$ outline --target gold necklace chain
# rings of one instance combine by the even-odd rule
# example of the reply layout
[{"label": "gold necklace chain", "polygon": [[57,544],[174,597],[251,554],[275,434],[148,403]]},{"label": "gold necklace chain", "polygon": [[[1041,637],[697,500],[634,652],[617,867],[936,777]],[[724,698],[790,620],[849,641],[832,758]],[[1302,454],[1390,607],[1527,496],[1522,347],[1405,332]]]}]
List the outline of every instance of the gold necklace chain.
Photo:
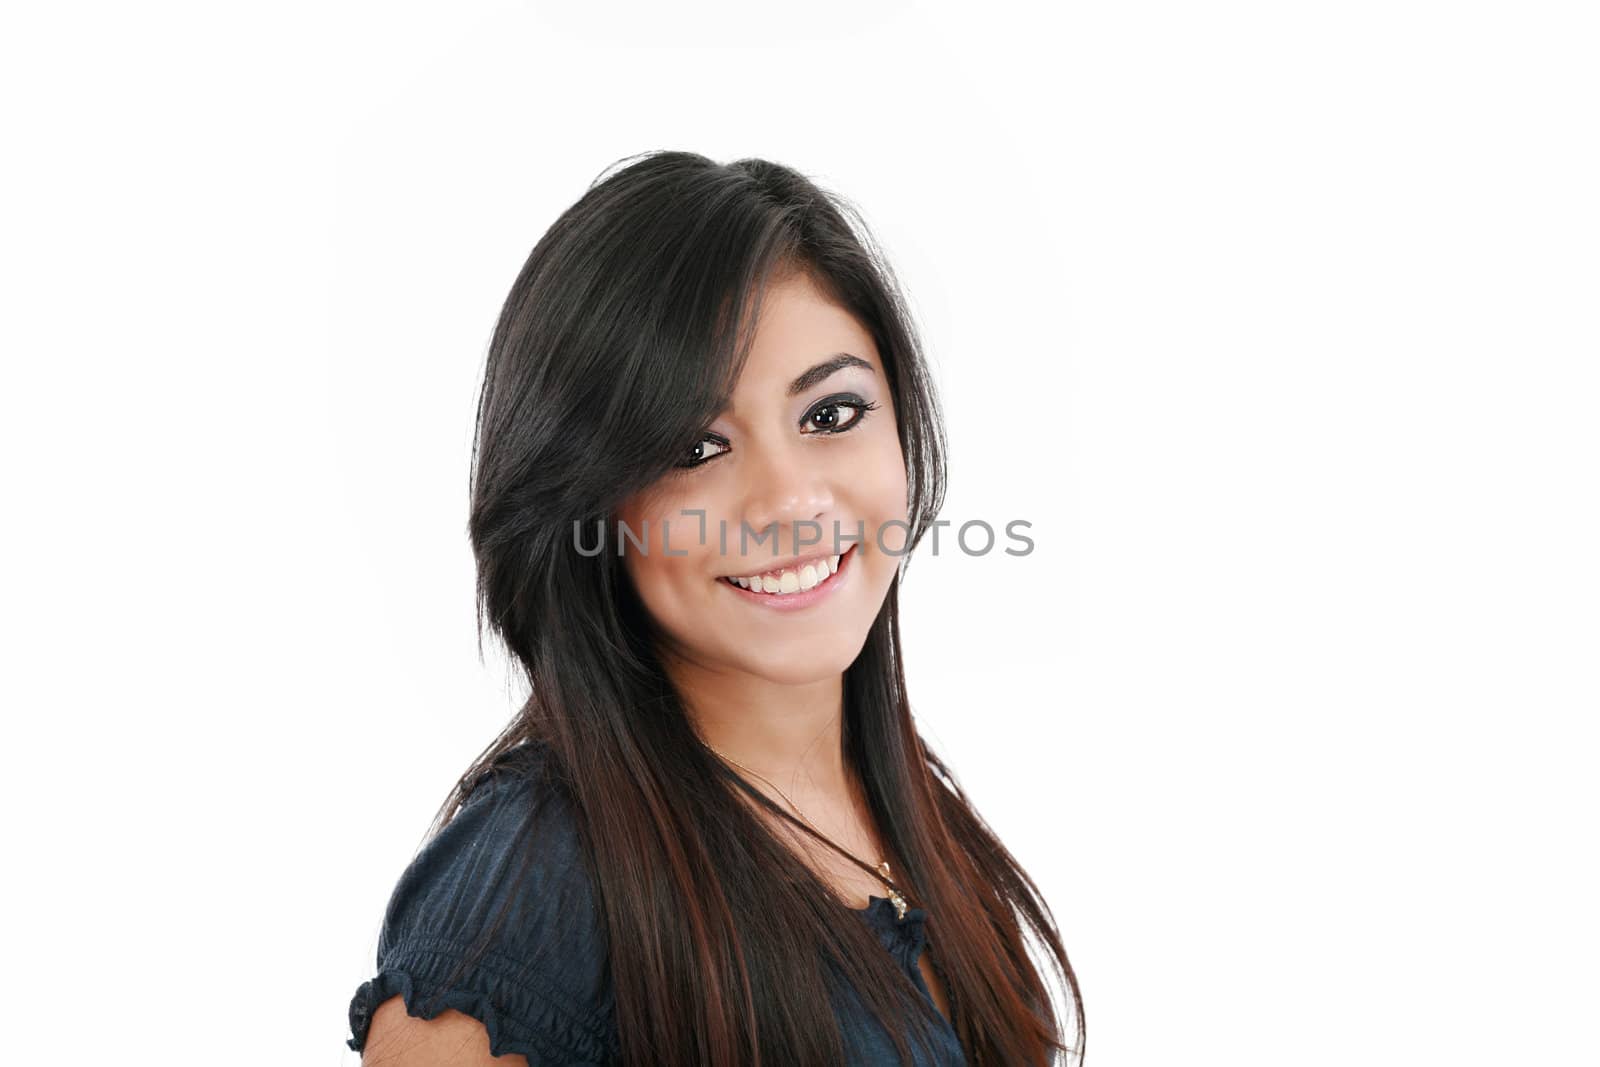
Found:
[{"label": "gold necklace chain", "polygon": [[739,762],[702,740],[703,745],[725,761],[750,773],[774,789],[800,816],[811,829],[826,842],[843,852],[861,866],[875,874],[887,884],[889,891],[889,899],[895,906],[897,920],[903,919],[907,906],[907,902],[894,883],[887,860],[881,860],[874,868],[826,836],[788,794],[769,779]]}]

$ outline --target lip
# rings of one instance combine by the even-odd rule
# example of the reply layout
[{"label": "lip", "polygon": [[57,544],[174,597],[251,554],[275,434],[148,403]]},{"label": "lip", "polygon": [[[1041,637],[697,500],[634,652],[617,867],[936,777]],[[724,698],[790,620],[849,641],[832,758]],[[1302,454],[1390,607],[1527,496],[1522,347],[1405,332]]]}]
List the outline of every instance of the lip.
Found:
[{"label": "lip", "polygon": [[724,577],[716,579],[717,583],[742,598],[770,610],[781,611],[803,610],[828,598],[853,574],[854,558],[857,545],[852,544],[841,556],[838,568],[827,580],[811,589],[788,594],[777,594],[757,593],[741,587]]}]

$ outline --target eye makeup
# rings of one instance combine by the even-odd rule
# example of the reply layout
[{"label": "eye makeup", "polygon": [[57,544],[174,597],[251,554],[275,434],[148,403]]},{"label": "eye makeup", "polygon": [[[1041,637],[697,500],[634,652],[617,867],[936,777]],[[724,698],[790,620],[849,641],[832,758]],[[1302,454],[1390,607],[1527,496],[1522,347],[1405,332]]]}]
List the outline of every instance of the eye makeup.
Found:
[{"label": "eye makeup", "polygon": [[[832,434],[848,432],[864,421],[870,412],[876,410],[879,405],[864,399],[855,394],[841,393],[820,400],[808,410],[801,420],[801,432]],[[808,432],[806,428],[821,412],[832,411],[836,413],[840,408],[847,408],[856,413],[845,424],[820,427]]]},{"label": "eye makeup", "polygon": [[[799,422],[800,433],[811,436],[831,436],[850,432],[866,420],[870,413],[879,409],[880,405],[876,402],[867,400],[855,393],[843,392],[824,397],[809,407]],[[699,467],[731,450],[731,443],[721,434],[708,432],[688,449],[690,454],[675,464],[680,469],[687,470]],[[853,413],[842,425],[837,423],[839,410],[847,410]],[[828,412],[833,421],[826,425],[818,425],[815,420]],[[717,450],[708,452],[708,444]]]},{"label": "eye makeup", "polygon": [[[681,469],[690,469],[701,466],[720,455],[725,453],[731,446],[729,442],[719,434],[707,433],[688,450],[692,454],[687,458],[678,462],[676,466]],[[722,450],[708,455],[704,454],[704,446],[709,444],[717,446]]]}]

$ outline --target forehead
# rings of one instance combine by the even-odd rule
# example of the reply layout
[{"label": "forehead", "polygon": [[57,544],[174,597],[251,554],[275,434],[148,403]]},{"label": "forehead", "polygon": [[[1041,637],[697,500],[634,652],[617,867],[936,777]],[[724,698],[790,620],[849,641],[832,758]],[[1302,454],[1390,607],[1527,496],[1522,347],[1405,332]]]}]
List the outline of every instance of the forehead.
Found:
[{"label": "forehead", "polygon": [[765,293],[748,357],[734,392],[755,388],[765,390],[780,379],[784,384],[815,364],[839,353],[848,353],[868,362],[876,373],[883,371],[871,333],[847,310],[835,302],[804,273],[797,273],[771,283]]}]

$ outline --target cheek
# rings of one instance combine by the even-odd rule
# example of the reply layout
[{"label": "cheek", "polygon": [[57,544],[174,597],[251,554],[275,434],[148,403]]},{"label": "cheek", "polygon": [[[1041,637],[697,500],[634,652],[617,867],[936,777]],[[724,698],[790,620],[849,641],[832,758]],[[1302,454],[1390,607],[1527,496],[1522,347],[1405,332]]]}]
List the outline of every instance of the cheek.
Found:
[{"label": "cheek", "polygon": [[[705,506],[658,492],[630,500],[618,513],[609,534],[608,551],[621,551],[624,569],[648,612],[668,630],[678,630],[702,611],[701,601],[712,589],[708,576],[707,547],[699,543],[700,523],[696,516],[682,514],[683,509]],[[629,532],[626,538],[619,524]]]},{"label": "cheek", "polygon": [[858,519],[865,523],[865,538],[861,544],[861,562],[869,566],[878,577],[872,584],[881,585],[883,571],[897,566],[907,538],[908,498],[906,473],[898,439],[891,423],[886,432],[881,430],[851,454],[847,467],[834,483],[839,492],[838,508],[851,528]]},{"label": "cheek", "polygon": [[[663,557],[657,524],[653,520],[649,528],[653,539],[648,554],[641,554],[631,540],[623,548],[625,568],[635,591],[646,612],[655,625],[675,639],[680,641],[695,630],[696,620],[704,616],[704,591],[690,581],[691,561],[678,557]],[[677,549],[677,531],[673,531],[673,549]]]},{"label": "cheek", "polygon": [[[904,521],[907,517],[908,503],[907,478],[902,452],[894,425],[882,428],[873,448],[860,457],[860,462],[852,471],[852,479],[862,495],[858,505],[872,518],[879,522],[894,520]],[[895,543],[886,535],[886,544]]]},{"label": "cheek", "polygon": [[[659,499],[649,496],[641,496],[629,500],[618,512],[609,531],[608,551],[621,554],[624,569],[643,603],[653,615],[658,615],[664,606],[670,586],[670,571],[654,542],[659,541],[661,520],[665,516]],[[642,541],[650,551],[642,552],[637,546]]]}]

